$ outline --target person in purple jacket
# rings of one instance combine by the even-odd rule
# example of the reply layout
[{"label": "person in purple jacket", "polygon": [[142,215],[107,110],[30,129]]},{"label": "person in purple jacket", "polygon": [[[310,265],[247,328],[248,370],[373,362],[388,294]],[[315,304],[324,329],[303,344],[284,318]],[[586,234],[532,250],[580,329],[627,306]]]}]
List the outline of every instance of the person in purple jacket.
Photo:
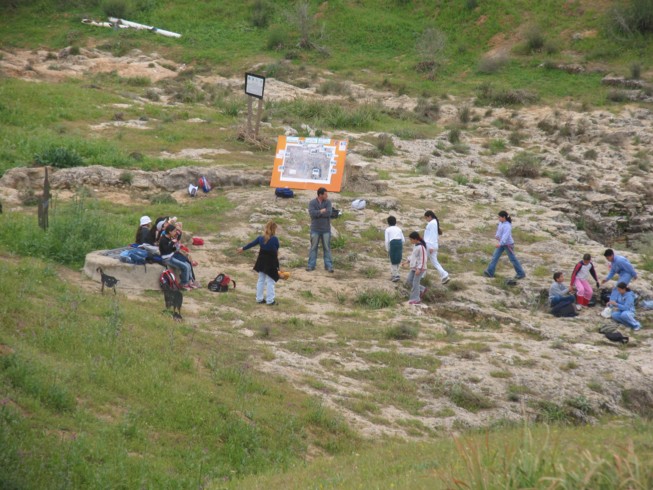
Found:
[{"label": "person in purple jacket", "polygon": [[520,263],[514,253],[514,241],[512,237],[512,220],[510,216],[507,212],[502,210],[498,214],[499,221],[495,237],[497,240],[496,249],[489,265],[483,274],[487,277],[494,277],[496,267],[500,258],[504,251],[507,253],[508,257],[514,268],[516,273],[515,279],[523,279],[526,275]]},{"label": "person in purple jacket", "polygon": [[[627,286],[632,281],[638,278],[637,273],[631,263],[624,256],[615,255],[613,249],[607,249],[604,253],[604,257],[612,264],[609,272],[605,279],[601,281],[601,285],[612,279],[614,275],[618,275],[619,279],[619,283],[623,283]],[[611,291],[610,301],[616,301],[618,293],[618,288],[616,287]]]}]

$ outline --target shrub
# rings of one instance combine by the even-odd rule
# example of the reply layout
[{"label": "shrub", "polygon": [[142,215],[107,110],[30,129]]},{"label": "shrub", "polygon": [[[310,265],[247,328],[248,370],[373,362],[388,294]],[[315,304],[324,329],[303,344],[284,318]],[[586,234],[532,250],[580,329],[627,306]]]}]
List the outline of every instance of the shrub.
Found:
[{"label": "shrub", "polygon": [[388,328],[385,333],[385,337],[392,340],[404,340],[413,339],[417,338],[419,330],[417,325],[406,323],[402,323]]},{"label": "shrub", "polygon": [[477,89],[477,97],[476,104],[492,106],[498,107],[514,105],[521,105],[534,102],[538,100],[538,96],[530,91],[519,89],[503,89],[497,90],[493,89],[492,85],[488,83],[482,83]]},{"label": "shrub", "polygon": [[613,34],[631,36],[637,33],[642,34],[653,32],[653,2],[650,0],[632,0],[627,4],[622,2],[617,5],[608,11],[608,28]]},{"label": "shrub", "polygon": [[540,159],[535,155],[528,152],[519,152],[513,159],[511,164],[502,171],[508,177],[515,178],[513,177],[524,178],[536,178],[540,176]]},{"label": "shrub", "polygon": [[390,156],[395,154],[395,148],[391,135],[385,134],[381,134],[377,137],[376,148],[380,151],[382,155]]},{"label": "shrub", "polygon": [[499,55],[497,56],[486,56],[482,58],[479,62],[477,67],[477,71],[482,74],[492,74],[497,72],[507,64],[509,60],[506,56]]},{"label": "shrub", "polygon": [[324,95],[334,94],[335,95],[350,95],[350,89],[348,85],[342,82],[333,80],[327,80],[320,85],[317,90],[317,93]]},{"label": "shrub", "polygon": [[[285,42],[287,38],[288,40],[288,35],[284,29],[280,28],[274,28],[269,31],[266,46],[267,50],[282,50],[285,46]],[[269,74],[268,74],[268,76],[274,76]]]},{"label": "shrub", "polygon": [[376,289],[374,290],[366,290],[358,293],[355,299],[355,303],[366,308],[373,309],[380,309],[390,307],[396,305],[397,299],[394,294],[384,290]]},{"label": "shrub", "polygon": [[251,8],[250,21],[253,26],[258,28],[262,28],[266,27],[269,23],[270,18],[272,14],[272,6],[265,0],[255,0],[253,3]]},{"label": "shrub", "polygon": [[630,68],[630,78],[635,80],[640,79],[641,75],[641,65],[638,63],[633,63]]},{"label": "shrub", "polygon": [[589,149],[583,155],[585,159],[592,160],[596,160],[596,159],[598,155],[595,149]]},{"label": "shrub", "polygon": [[134,176],[133,173],[129,172],[130,171],[125,171],[120,174],[119,179],[121,183],[127,185],[131,185],[133,181]]},{"label": "shrub", "polygon": [[417,71],[430,74],[430,78],[434,77],[438,67],[444,59],[443,56],[446,46],[446,37],[444,33],[438,29],[434,28],[427,28],[420,37],[416,46],[417,53],[420,60],[416,67]]},{"label": "shrub", "polygon": [[419,120],[423,122],[431,122],[437,120],[439,117],[440,111],[440,107],[438,103],[432,103],[429,99],[425,98],[419,98],[415,107],[414,110]]},{"label": "shrub", "polygon": [[458,128],[454,128],[449,131],[448,136],[448,138],[447,136],[449,142],[453,144],[459,143],[460,142],[460,138],[461,130]]},{"label": "shrub", "polygon": [[472,112],[470,107],[466,105],[464,105],[458,109],[458,116],[459,120],[462,124],[466,124],[471,120]]},{"label": "shrub", "polygon": [[129,18],[130,10],[130,6],[127,0],[104,0],[102,3],[102,9],[107,17],[116,17],[121,19],[125,19]]},{"label": "shrub", "polygon": [[626,102],[630,100],[630,95],[629,91],[625,90],[615,89],[611,89],[608,93],[606,97],[609,101],[620,103]]},{"label": "shrub", "polygon": [[463,384],[456,383],[448,391],[448,395],[451,401],[456,405],[470,412],[476,413],[480,410],[485,409],[494,408],[495,406],[494,402],[490,399],[478,393],[473,392],[470,388]]},{"label": "shrub", "polygon": [[161,192],[163,193],[158,193],[151,196],[149,200],[151,204],[177,204],[176,200],[171,194],[166,192]]},{"label": "shrub", "polygon": [[84,162],[82,158],[75,150],[63,147],[50,147],[43,152],[35,155],[34,159],[36,164],[41,165],[50,165],[56,168],[70,168],[84,165]]}]

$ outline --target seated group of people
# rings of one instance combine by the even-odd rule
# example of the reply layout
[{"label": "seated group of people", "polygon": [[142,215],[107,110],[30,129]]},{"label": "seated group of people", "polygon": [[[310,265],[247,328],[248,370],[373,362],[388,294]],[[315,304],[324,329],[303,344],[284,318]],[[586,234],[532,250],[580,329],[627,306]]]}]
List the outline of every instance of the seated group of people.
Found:
[{"label": "seated group of people", "polygon": [[589,305],[594,293],[589,281],[590,276],[594,279],[597,289],[615,276],[619,275],[619,282],[612,291],[607,306],[611,307],[611,319],[636,331],[641,329],[641,323],[635,319],[635,295],[628,287],[629,282],[637,278],[637,274],[632,265],[625,257],[616,255],[612,249],[607,249],[604,254],[605,258],[611,263],[610,271],[604,280],[599,282],[590,254],[585,254],[580,262],[574,267],[569,287],[565,283],[563,272],[554,272],[553,277],[553,282],[549,290],[549,298],[552,314],[556,316],[572,316],[568,311],[573,312],[574,302],[577,311]]},{"label": "seated group of people", "polygon": [[188,248],[182,245],[182,223],[178,221],[176,217],[159,217],[153,223],[149,216],[142,216],[136,234],[135,242],[153,256],[159,255],[163,264],[179,270],[181,288],[185,290],[195,289],[200,287],[194,272],[194,266],[198,265],[190,256]]}]

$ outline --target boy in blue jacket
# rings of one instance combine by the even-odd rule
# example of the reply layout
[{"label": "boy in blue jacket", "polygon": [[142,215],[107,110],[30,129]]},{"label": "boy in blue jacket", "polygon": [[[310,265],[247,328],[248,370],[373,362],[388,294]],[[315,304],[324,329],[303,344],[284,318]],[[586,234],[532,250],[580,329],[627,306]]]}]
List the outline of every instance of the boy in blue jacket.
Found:
[{"label": "boy in blue jacket", "polygon": [[[605,279],[600,284],[604,284],[611,279],[614,275],[618,275],[620,283],[624,282],[627,287],[631,280],[637,279],[637,274],[632,265],[625,257],[616,255],[612,249],[607,249],[604,253],[605,258],[612,264],[609,272]],[[618,293],[616,286],[611,293],[610,300],[616,301]]]},{"label": "boy in blue jacket", "polygon": [[614,300],[611,299],[607,304],[613,308],[613,311],[611,316],[613,320],[629,327],[636,331],[640,330],[641,324],[635,318],[635,294],[627,288],[627,284],[623,282],[619,282],[616,288],[617,292],[617,298]]}]

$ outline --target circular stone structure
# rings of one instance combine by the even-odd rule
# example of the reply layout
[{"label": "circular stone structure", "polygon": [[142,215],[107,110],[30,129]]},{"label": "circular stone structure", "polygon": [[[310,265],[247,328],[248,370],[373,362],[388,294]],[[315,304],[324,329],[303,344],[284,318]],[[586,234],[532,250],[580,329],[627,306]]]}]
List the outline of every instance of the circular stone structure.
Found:
[{"label": "circular stone structure", "polygon": [[101,267],[105,274],[115,277],[119,281],[116,287],[118,289],[159,290],[159,277],[165,266],[156,263],[143,265],[136,265],[121,262],[117,257],[121,251],[130,248],[126,247],[122,249],[93,251],[86,255],[83,271],[90,278],[95,281],[100,282],[100,273],[96,270]]}]

